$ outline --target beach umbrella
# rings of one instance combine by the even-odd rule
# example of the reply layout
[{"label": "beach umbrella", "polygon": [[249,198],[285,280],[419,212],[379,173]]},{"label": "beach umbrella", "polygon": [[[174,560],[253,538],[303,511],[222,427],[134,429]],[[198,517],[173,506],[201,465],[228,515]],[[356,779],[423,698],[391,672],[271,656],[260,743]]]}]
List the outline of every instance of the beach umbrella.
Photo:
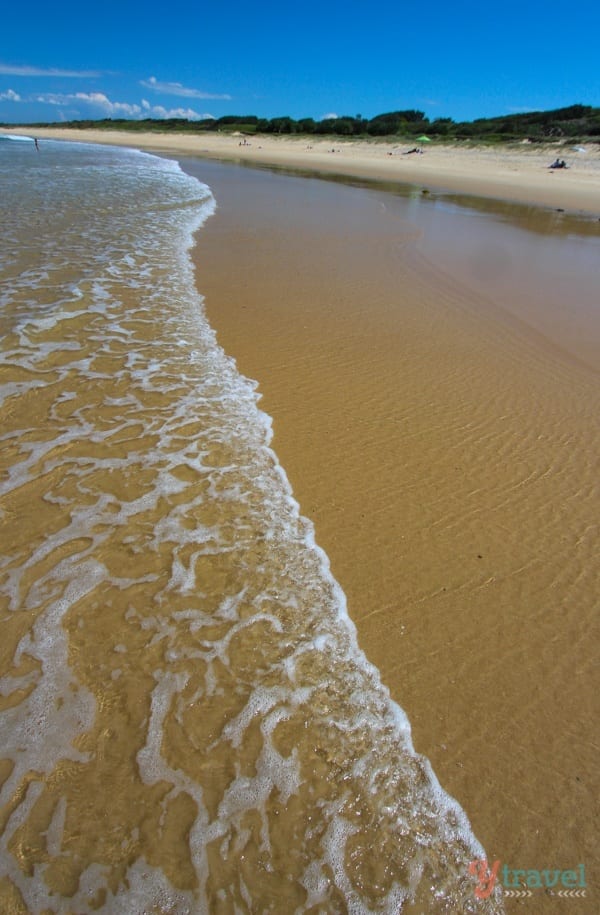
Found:
[{"label": "beach umbrella", "polygon": [[430,138],[424,135],[421,136],[417,138],[417,142],[426,143],[427,143],[431,142]]}]

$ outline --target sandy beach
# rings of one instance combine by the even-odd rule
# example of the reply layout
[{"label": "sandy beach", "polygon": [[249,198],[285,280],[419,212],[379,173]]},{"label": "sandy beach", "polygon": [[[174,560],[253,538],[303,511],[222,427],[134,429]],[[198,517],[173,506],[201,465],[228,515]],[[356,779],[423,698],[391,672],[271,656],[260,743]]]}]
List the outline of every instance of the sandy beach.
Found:
[{"label": "sandy beach", "polygon": [[[377,191],[357,202],[332,185],[238,170],[238,174],[184,159],[182,164],[213,186],[220,208],[199,239],[195,259],[210,321],[244,373],[259,380],[265,411],[274,418],[274,447],[348,597],[360,643],[411,720],[416,747],[430,758],[443,786],[463,802],[489,857],[518,867],[567,866],[567,861],[594,863],[592,806],[597,784],[590,730],[594,706],[592,646],[599,572],[591,537],[600,498],[594,468],[599,435],[597,376],[530,328],[508,320],[506,313],[418,256],[407,225],[398,224],[392,234]],[[527,900],[527,912],[559,912],[564,902]]]},{"label": "sandy beach", "polygon": [[[378,142],[350,141],[329,137],[324,139],[259,136],[248,138],[247,143],[239,135],[207,134],[197,136],[169,133],[132,133],[120,131],[63,129],[53,128],[36,128],[35,136],[137,147],[164,153],[169,152],[287,168],[366,178],[381,181],[397,181],[413,183],[429,188],[442,188],[480,196],[578,211],[600,217],[600,144],[589,144],[584,153],[557,144],[539,145],[522,144],[496,147],[475,146],[464,144],[424,146],[424,155],[403,155],[412,145],[389,140]],[[570,166],[564,170],[552,170],[547,167],[560,155]],[[32,133],[23,129],[1,129],[6,133]]]},{"label": "sandy beach", "polygon": [[416,748],[430,759],[443,787],[463,805],[489,857],[513,868],[587,868],[588,898],[570,903],[545,893],[524,901],[507,901],[507,912],[595,912],[597,887],[596,803],[600,788],[593,730],[598,708],[593,676],[600,571],[597,556],[599,409],[596,332],[600,319],[587,313],[581,334],[564,348],[548,313],[505,308],[491,280],[487,297],[461,272],[454,276],[431,258],[401,201],[378,186],[361,190],[305,177],[234,167],[235,163],[394,182],[600,217],[600,146],[568,155],[569,170],[549,171],[555,148],[467,149],[432,146],[420,157],[383,144],[253,138],[247,147],[234,138],[37,129],[42,147],[44,137],[131,146],[176,156],[185,169],[212,187],[219,208],[198,235],[194,261],[209,320],[242,373],[258,381],[262,407],[273,419],[273,446],[345,593],[362,648],[410,719]]}]

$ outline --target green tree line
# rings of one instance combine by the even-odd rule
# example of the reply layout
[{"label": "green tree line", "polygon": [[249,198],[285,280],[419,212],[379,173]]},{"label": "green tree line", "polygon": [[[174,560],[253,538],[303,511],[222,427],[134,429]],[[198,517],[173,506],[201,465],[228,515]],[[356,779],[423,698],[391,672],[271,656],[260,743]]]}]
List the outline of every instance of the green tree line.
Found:
[{"label": "green tree line", "polygon": [[[177,118],[161,120],[153,119],[136,120],[120,119],[85,120],[61,122],[62,127],[122,129],[137,131],[154,130],[198,133],[209,132],[239,132],[245,134],[259,133],[264,134],[348,137],[383,137],[416,138],[423,134],[433,138],[502,141],[528,139],[534,142],[560,138],[600,138],[600,109],[578,103],[569,107],[540,112],[518,113],[499,117],[478,119],[468,122],[456,122],[449,117],[430,120],[422,111],[410,109],[379,114],[372,118],[363,118],[361,114],[326,118],[319,121],[309,117],[298,119],[284,116],[267,119],[251,115],[232,115],[193,121]],[[30,127],[49,126],[39,123],[26,125]]]}]

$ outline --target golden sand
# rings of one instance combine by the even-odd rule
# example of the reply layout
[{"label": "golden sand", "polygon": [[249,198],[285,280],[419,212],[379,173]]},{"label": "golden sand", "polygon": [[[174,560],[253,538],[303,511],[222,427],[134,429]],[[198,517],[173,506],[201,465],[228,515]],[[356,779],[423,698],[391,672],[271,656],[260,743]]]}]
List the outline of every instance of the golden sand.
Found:
[{"label": "golden sand", "polygon": [[[595,373],[459,281],[453,281],[417,252],[409,223],[391,227],[369,195],[331,198],[332,188],[246,171],[209,172],[186,163],[213,188],[220,208],[200,233],[195,254],[199,286],[220,341],[244,373],[259,380],[265,411],[274,418],[274,448],[347,596],[361,645],[412,722],[415,747],[429,758],[444,788],[460,800],[489,856],[515,868],[572,868],[583,862],[589,877],[588,900],[577,901],[578,912],[596,912],[592,883],[597,860],[594,803],[600,789],[593,738],[598,705],[592,677],[600,586],[597,553],[599,416],[600,397]],[[393,156],[375,145],[360,156],[348,147],[300,149],[290,141],[260,141],[264,149],[238,147],[232,138],[181,138],[53,131],[52,135],[253,162],[409,181],[589,212],[600,212],[598,152],[561,175],[546,171],[548,155],[527,149],[511,158],[480,151],[430,149],[420,158]],[[565,901],[547,897],[527,904],[527,912],[564,912]],[[299,203],[309,195],[313,206],[299,219]]]}]

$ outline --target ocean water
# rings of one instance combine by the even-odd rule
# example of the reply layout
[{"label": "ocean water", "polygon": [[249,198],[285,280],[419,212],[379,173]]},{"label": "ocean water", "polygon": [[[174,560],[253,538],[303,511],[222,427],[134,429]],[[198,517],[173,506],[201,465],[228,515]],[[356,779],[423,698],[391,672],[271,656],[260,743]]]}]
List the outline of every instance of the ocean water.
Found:
[{"label": "ocean water", "polygon": [[0,139],[0,472],[0,911],[42,913],[186,913],[501,912],[501,897],[477,900],[469,864],[485,856],[460,806],[442,790],[427,760],[413,752],[409,722],[362,654],[339,587],[271,447],[270,419],[259,408],[257,388],[219,347],[195,285],[188,249],[217,205],[209,187],[181,171],[177,163],[135,151],[44,141],[38,152],[30,141]]}]

